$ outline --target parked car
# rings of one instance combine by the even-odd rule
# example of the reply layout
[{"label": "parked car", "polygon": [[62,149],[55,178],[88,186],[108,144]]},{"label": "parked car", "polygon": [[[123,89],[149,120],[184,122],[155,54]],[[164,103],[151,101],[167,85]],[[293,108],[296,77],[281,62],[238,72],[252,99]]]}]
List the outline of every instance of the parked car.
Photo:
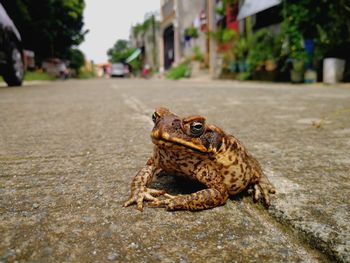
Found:
[{"label": "parked car", "polygon": [[11,19],[8,15],[3,6],[0,3],[0,73],[3,77],[8,86],[18,86],[22,85],[23,80],[25,71],[24,56],[21,37],[19,32]]},{"label": "parked car", "polygon": [[113,63],[111,67],[111,69],[110,73],[111,77],[125,77],[129,76],[129,71],[128,66],[122,63]]},{"label": "parked car", "polygon": [[68,63],[66,61],[56,58],[49,58],[51,59],[46,59],[42,64],[42,68],[44,72],[51,76],[61,79],[66,79],[68,78],[70,74],[69,70],[67,66]]}]

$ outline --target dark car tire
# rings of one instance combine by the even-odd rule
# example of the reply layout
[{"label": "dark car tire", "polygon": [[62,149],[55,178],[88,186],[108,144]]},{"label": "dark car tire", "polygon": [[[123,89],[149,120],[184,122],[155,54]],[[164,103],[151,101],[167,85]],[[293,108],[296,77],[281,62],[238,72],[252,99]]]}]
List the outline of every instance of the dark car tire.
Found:
[{"label": "dark car tire", "polygon": [[3,77],[8,86],[21,86],[24,78],[24,67],[23,54],[20,49],[19,49],[15,43],[11,43],[8,50],[7,55],[7,64],[4,72]]}]

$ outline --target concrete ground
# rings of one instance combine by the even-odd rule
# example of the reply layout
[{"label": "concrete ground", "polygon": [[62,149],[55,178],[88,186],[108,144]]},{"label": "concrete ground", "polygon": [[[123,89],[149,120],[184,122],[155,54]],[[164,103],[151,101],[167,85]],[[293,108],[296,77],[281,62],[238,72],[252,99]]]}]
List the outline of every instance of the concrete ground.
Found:
[{"label": "concrete ground", "polygon": [[[21,88],[0,87],[0,262],[350,262],[350,88],[346,86],[303,86],[280,84],[241,83],[226,81],[184,81],[103,79],[105,80],[71,81],[29,84]],[[123,202],[129,197],[131,180],[153,151],[149,135],[152,127],[151,115],[154,107],[165,106],[180,115],[199,114],[207,117],[207,121],[238,137],[261,163],[265,172],[277,189],[270,208],[266,211],[260,204],[254,204],[247,193],[234,197],[223,206],[199,212],[167,212],[163,209],[146,208],[142,214],[133,207],[122,208]],[[196,186],[170,175],[157,178],[153,186],[173,193],[191,192]]]}]

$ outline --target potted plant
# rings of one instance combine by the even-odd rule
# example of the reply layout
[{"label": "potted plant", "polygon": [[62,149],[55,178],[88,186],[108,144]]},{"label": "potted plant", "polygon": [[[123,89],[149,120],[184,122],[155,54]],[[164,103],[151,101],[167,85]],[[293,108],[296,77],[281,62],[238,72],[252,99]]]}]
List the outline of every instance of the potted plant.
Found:
[{"label": "potted plant", "polygon": [[265,67],[266,71],[271,72],[276,70],[277,66],[276,60],[280,59],[282,43],[281,39],[281,35],[277,35],[279,36],[271,36],[266,52],[267,53],[265,63]]},{"label": "potted plant", "polygon": [[191,64],[191,68],[192,76],[194,76],[198,75],[202,66],[203,63],[204,65],[204,56],[202,52],[201,51],[199,46],[194,46],[192,49]]},{"label": "potted plant", "polygon": [[320,26],[317,26],[320,37],[320,43],[324,53],[323,66],[323,83],[329,84],[336,83],[342,81],[345,67],[345,60],[340,56],[344,54],[340,54],[337,49],[341,44],[338,39],[338,43],[333,43],[331,39],[332,33],[324,31]]},{"label": "potted plant", "polygon": [[234,40],[237,39],[238,35],[237,32],[229,28],[223,28],[219,27],[216,31],[210,32],[209,31],[209,36],[213,38],[217,43],[218,52],[225,52],[229,51],[232,45]]},{"label": "potted plant", "polygon": [[239,72],[245,72],[247,69],[247,65],[246,60],[248,53],[248,42],[247,38],[243,37],[240,37],[238,41],[235,42],[234,47],[235,55],[238,65]]},{"label": "potted plant", "polygon": [[304,61],[300,59],[296,59],[292,60],[292,68],[290,71],[290,77],[292,82],[295,83],[299,83],[303,82],[304,72]]},{"label": "potted plant", "polygon": [[291,61],[292,66],[290,70],[290,78],[292,83],[300,83],[304,81],[304,63],[307,56],[306,52],[303,46],[302,36],[300,35],[299,37],[294,39],[289,43],[290,47],[289,56],[289,61]]},{"label": "potted plant", "polygon": [[199,34],[198,36],[198,32],[197,28],[193,27],[189,27],[185,29],[185,40],[187,37],[190,41],[191,38],[198,38]]}]

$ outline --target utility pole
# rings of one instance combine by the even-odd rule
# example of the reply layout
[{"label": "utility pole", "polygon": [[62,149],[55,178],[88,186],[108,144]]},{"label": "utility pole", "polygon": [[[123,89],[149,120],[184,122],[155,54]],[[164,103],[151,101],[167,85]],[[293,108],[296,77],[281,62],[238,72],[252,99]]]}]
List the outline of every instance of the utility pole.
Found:
[{"label": "utility pole", "polygon": [[[217,50],[216,43],[214,39],[215,38],[209,38],[209,72],[210,76],[215,78],[216,76],[216,71],[217,55],[216,48]],[[215,17],[215,0],[207,0],[207,18],[208,32],[213,32],[216,30]]]},{"label": "utility pole", "polygon": [[180,13],[179,15],[180,9],[179,4],[180,6],[180,0],[174,0],[174,6],[175,14],[175,18],[173,23],[174,27],[174,64],[177,65],[180,61],[181,56],[180,51],[181,53],[180,44],[180,31],[179,33],[180,27],[179,19]]},{"label": "utility pole", "polygon": [[156,38],[155,17],[154,12],[151,17],[152,29],[152,38],[153,46],[152,53],[153,59],[152,57],[153,63],[153,70],[154,70],[157,64],[157,52],[156,47],[157,49],[156,42]]}]

